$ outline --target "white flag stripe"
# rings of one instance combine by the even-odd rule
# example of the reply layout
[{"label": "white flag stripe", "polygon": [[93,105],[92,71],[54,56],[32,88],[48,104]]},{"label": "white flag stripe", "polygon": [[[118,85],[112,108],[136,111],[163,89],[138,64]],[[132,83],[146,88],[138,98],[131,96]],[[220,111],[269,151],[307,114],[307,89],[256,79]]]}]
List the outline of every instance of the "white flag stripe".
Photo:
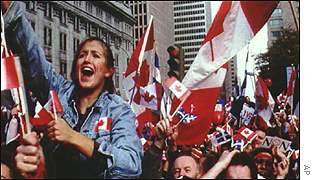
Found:
[{"label": "white flag stripe", "polygon": [[[210,42],[209,41],[203,45],[198,53],[196,58],[187,73],[183,80],[183,84],[190,89],[199,89],[204,87],[210,82],[214,82],[207,80],[211,77],[210,74],[214,72],[227,62],[239,51],[245,46],[254,35],[243,12],[239,2],[232,2],[232,6],[229,13],[226,17],[223,23],[223,27],[224,31],[212,39],[213,50],[214,54],[214,60],[210,59],[212,58]],[[222,85],[220,81],[216,81],[219,82],[217,85],[208,84],[214,87],[221,87]],[[222,82],[224,81],[224,75]]]}]

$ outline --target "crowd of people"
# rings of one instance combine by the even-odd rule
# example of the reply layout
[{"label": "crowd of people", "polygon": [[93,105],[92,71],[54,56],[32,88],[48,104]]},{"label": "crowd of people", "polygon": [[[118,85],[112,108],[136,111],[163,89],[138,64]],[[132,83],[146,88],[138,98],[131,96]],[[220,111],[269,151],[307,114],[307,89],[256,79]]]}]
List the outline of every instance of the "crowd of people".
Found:
[{"label": "crowd of people", "polygon": [[[128,104],[115,94],[112,78],[114,71],[114,62],[112,53],[109,46],[99,38],[89,38],[81,43],[73,61],[71,76],[72,81],[69,81],[54,71],[51,65],[46,59],[44,53],[30,24],[26,18],[20,2],[1,1],[1,6],[4,16],[4,22],[9,46],[14,52],[18,52],[31,74],[30,80],[34,83],[40,82],[44,92],[49,89],[57,92],[64,111],[62,116],[51,114],[51,121],[46,125],[26,134],[15,136],[19,130],[19,119],[16,106],[8,91],[1,91],[1,178],[7,179],[14,178],[142,178],[149,179],[172,178],[195,179],[200,178],[217,179],[299,179],[299,159],[295,153],[299,148],[299,119],[291,113],[290,107],[286,106],[274,109],[270,127],[261,126],[257,116],[252,116],[249,123],[243,124],[239,117],[234,117],[227,108],[222,121],[211,124],[211,128],[203,143],[194,145],[176,145],[176,138],[180,135],[176,126],[172,125],[168,119],[161,118],[152,128],[154,132],[145,137],[146,143],[142,145],[136,131],[135,116]],[[219,127],[229,126],[232,134],[238,132],[242,127],[246,127],[255,133],[255,138],[249,142],[242,148],[237,148],[232,145],[232,141],[227,141],[218,145],[211,140],[211,135],[217,132]],[[270,143],[269,147],[263,146],[268,137],[277,137],[291,142],[289,150],[281,148],[278,143]],[[244,97],[250,107],[254,103]],[[13,128],[16,133],[11,133]],[[227,103],[233,104],[232,100]]]}]

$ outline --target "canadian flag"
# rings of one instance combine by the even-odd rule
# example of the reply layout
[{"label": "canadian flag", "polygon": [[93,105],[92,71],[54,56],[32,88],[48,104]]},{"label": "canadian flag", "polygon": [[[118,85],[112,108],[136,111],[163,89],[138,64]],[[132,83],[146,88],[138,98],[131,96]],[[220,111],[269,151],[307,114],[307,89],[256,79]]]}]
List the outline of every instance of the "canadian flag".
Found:
[{"label": "canadian flag", "polygon": [[263,128],[271,127],[270,120],[273,114],[273,110],[275,103],[270,92],[269,91],[263,79],[262,79],[258,76],[257,75],[256,87],[255,91],[256,107],[259,123],[262,127]]},{"label": "canadian flag", "polygon": [[123,82],[123,86],[129,99],[131,105],[133,103],[154,110],[160,110],[160,103],[162,95],[162,88],[160,72],[159,67],[159,59],[155,51],[154,46],[154,35],[153,20],[153,16],[151,16],[150,21],[146,30],[141,37],[131,57],[124,75]]},{"label": "canadian flag", "polygon": [[[211,125],[212,117],[215,105],[227,71],[227,62],[243,48],[265,24],[279,1],[223,1],[219,10],[208,32],[196,57],[182,82],[192,93],[183,104],[182,108],[178,108],[179,100],[174,99],[172,103],[171,114],[176,110],[180,110],[189,118],[194,117],[192,121],[184,121],[189,123],[180,123],[178,126],[179,135],[176,144],[200,144],[204,140]],[[182,120],[174,115],[172,123],[177,123]]]},{"label": "canadian flag", "polygon": [[182,101],[186,99],[191,93],[187,88],[174,77],[171,77],[166,80],[165,84],[171,91],[172,92],[173,92],[176,97]]},{"label": "canadian flag", "polygon": [[101,130],[110,131],[111,129],[112,122],[112,118],[108,117],[101,117],[100,120],[96,121],[94,129],[95,132],[99,132],[99,130]]},{"label": "canadian flag", "polygon": [[238,132],[240,132],[241,135],[246,138],[247,142],[249,142],[249,143],[253,141],[257,136],[257,134],[253,131],[250,129],[246,127],[243,127],[239,129]]}]

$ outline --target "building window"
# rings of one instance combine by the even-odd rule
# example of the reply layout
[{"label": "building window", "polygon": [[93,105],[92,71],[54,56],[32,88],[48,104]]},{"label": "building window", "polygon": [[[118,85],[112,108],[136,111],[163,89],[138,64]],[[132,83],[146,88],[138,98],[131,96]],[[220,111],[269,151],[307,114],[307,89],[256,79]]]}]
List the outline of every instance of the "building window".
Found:
[{"label": "building window", "polygon": [[135,11],[134,11],[137,16],[138,12],[138,8],[137,4],[133,7],[135,7]]},{"label": "building window", "polygon": [[116,18],[114,18],[115,27],[118,29],[119,29],[119,20]]},{"label": "building window", "polygon": [[74,55],[77,51],[79,46],[80,40],[77,38],[73,38],[73,49]]},{"label": "building window", "polygon": [[97,7],[96,10],[96,15],[101,18],[102,18],[103,14],[103,12],[101,8]]},{"label": "building window", "polygon": [[45,3],[44,6],[44,16],[51,19],[52,17],[52,7],[50,3]]},{"label": "building window", "polygon": [[280,19],[273,19],[275,20],[270,20],[269,25],[272,27],[281,27],[282,25],[282,20]]},{"label": "building window", "polygon": [[67,35],[64,33],[60,33],[60,50],[62,51],[66,51],[67,50],[66,45],[67,47],[67,42],[66,41]]},{"label": "building window", "polygon": [[78,17],[74,17],[74,30],[79,32],[80,30],[80,18]]},{"label": "building window", "polygon": [[273,31],[271,32],[273,37],[280,37],[281,34],[280,31]]},{"label": "building window", "polygon": [[74,3],[77,7],[81,7],[81,1],[74,1]]},{"label": "building window", "polygon": [[272,16],[282,16],[282,9],[278,8],[276,8],[273,13]]},{"label": "building window", "polygon": [[97,28],[96,27],[91,25],[91,36],[97,37],[98,32],[97,34]]},{"label": "building window", "polygon": [[111,14],[110,13],[106,13],[106,22],[110,24],[111,24]]},{"label": "building window", "polygon": [[90,2],[86,2],[86,10],[91,13],[92,13],[92,4]]},{"label": "building window", "polygon": [[44,29],[44,45],[46,46],[50,46],[51,48],[52,44],[52,29],[48,27],[45,26]]},{"label": "building window", "polygon": [[147,12],[146,5],[145,3],[143,7],[144,9],[144,14],[148,13]]},{"label": "building window", "polygon": [[61,11],[60,22],[61,24],[66,25],[67,23],[67,12],[64,10]]},{"label": "building window", "polygon": [[67,78],[67,64],[65,60],[61,60],[60,63],[60,73],[63,77]]},{"label": "building window", "polygon": [[142,14],[142,4],[139,4],[139,14]]},{"label": "building window", "polygon": [[139,25],[142,26],[143,25],[142,16],[139,16]]},{"label": "building window", "polygon": [[26,9],[31,11],[35,11],[36,7],[35,5],[36,1],[30,1],[26,2]]}]

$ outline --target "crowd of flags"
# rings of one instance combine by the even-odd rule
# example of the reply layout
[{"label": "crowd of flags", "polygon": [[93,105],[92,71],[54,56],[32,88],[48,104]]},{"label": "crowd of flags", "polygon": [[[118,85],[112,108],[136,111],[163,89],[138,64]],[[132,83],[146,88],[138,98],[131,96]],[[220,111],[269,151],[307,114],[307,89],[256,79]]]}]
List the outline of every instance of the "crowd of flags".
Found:
[{"label": "crowd of flags", "polygon": [[[147,28],[143,33],[131,57],[124,75],[123,88],[128,97],[128,101],[136,115],[136,125],[138,134],[144,146],[154,133],[155,124],[160,120],[159,115],[168,119],[172,125],[177,126],[179,135],[175,143],[179,145],[187,145],[200,144],[209,139],[215,148],[231,141],[231,147],[242,150],[256,138],[257,134],[248,127],[253,116],[257,115],[260,125],[266,128],[271,126],[270,122],[275,104],[266,84],[261,77],[255,75],[255,97],[256,101],[255,106],[246,103],[245,94],[247,72],[241,87],[241,93],[237,99],[218,103],[218,99],[225,77],[229,60],[248,44],[258,31],[263,27],[278,4],[278,1],[223,1],[219,10],[215,17],[195,59],[182,82],[173,77],[162,81],[160,73],[160,60],[155,50],[154,31],[154,19],[151,15]],[[21,87],[22,82],[19,78],[20,66],[12,56],[7,56],[1,45],[2,58],[1,63],[1,90]],[[51,105],[42,106],[38,104],[36,110],[36,115],[31,118],[31,124],[35,126],[47,124],[52,119],[48,112],[51,106],[55,116],[62,111],[62,106],[55,91],[51,91]],[[293,67],[288,85],[287,92],[276,99],[280,107],[287,104],[293,107],[293,96],[296,73]],[[109,130],[112,122],[111,117],[106,117],[96,122],[95,131],[102,129]],[[298,156],[298,150],[291,150],[292,157]],[[214,125],[218,125],[213,133],[209,134],[209,130]],[[200,153],[196,149],[193,154],[200,157]],[[237,126],[233,124],[235,120],[239,120]],[[220,124],[224,124],[221,128]]]}]

